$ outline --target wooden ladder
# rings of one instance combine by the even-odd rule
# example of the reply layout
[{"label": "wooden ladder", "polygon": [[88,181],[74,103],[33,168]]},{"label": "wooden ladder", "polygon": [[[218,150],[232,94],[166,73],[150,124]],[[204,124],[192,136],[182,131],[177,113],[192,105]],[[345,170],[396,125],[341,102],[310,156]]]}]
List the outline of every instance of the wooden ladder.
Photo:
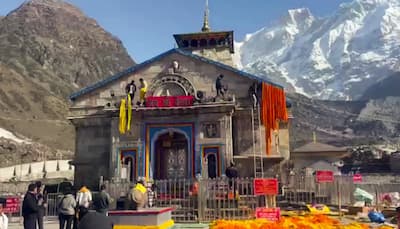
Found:
[{"label": "wooden ladder", "polygon": [[[254,173],[255,177],[260,178],[264,177],[263,153],[262,149],[261,138],[261,128],[260,111],[260,107],[258,102],[257,104],[257,99],[255,95],[253,95],[253,106],[251,111],[252,121],[252,127],[253,147],[254,168]],[[256,143],[257,135],[259,135],[259,148],[260,149],[256,150]],[[258,132],[254,130],[257,124],[258,128]]]}]

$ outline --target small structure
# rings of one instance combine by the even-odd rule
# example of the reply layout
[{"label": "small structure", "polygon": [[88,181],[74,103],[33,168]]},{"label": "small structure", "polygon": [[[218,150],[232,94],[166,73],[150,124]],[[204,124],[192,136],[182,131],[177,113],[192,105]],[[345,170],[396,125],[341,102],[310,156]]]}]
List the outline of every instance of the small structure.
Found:
[{"label": "small structure", "polygon": [[298,171],[304,169],[311,169],[312,171],[321,170],[330,170],[335,172],[339,172],[337,167],[341,167],[341,159],[349,155],[348,149],[344,147],[338,147],[318,142],[316,140],[315,133],[313,142],[309,143],[291,151],[291,159],[294,164],[294,169]]},{"label": "small structure", "polygon": [[174,222],[171,217],[172,208],[154,208],[150,209],[146,209],[133,211],[131,210],[113,211],[109,211],[108,215],[114,225],[113,229],[123,229],[128,228],[130,229],[143,228],[164,229],[173,228]]}]

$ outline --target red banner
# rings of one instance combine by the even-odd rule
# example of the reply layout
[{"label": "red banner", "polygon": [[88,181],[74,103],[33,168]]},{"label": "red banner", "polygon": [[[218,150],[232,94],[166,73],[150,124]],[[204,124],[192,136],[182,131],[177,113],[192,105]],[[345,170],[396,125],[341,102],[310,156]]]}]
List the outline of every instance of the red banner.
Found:
[{"label": "red banner", "polygon": [[149,107],[179,107],[192,106],[194,101],[194,96],[150,96],[146,98],[146,106]]},{"label": "red banner", "polygon": [[316,174],[316,179],[318,183],[331,183],[335,180],[334,179],[333,171],[317,171]]},{"label": "red banner", "polygon": [[256,218],[259,219],[259,218],[266,219],[270,221],[279,221],[280,217],[280,208],[256,208]]},{"label": "red banner", "polygon": [[360,174],[354,174],[353,177],[353,182],[356,183],[362,182],[362,175]]},{"label": "red banner", "polygon": [[255,178],[253,182],[254,190],[254,194],[257,195],[277,195],[278,193],[278,180],[273,178],[272,179],[256,178]]},{"label": "red banner", "polygon": [[4,214],[5,213],[9,214],[12,213],[18,213],[20,210],[20,198],[16,197],[7,197],[5,207],[3,207]]}]

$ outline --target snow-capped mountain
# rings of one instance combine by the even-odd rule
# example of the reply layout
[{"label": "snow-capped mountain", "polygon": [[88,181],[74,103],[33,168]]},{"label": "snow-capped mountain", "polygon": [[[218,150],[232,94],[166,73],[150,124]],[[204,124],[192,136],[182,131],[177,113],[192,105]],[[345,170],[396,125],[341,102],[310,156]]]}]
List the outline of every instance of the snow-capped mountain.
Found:
[{"label": "snow-capped mountain", "polygon": [[400,0],[356,0],[350,3],[341,4],[338,10],[331,16],[324,18],[315,18],[308,9],[301,9],[289,10],[284,17],[272,26],[263,28],[252,34],[247,35],[243,42],[236,42],[236,52],[235,61],[247,71],[260,75],[264,75],[270,79],[285,86],[290,91],[295,91],[318,99],[357,99],[363,94],[365,90],[378,81],[400,70]]}]

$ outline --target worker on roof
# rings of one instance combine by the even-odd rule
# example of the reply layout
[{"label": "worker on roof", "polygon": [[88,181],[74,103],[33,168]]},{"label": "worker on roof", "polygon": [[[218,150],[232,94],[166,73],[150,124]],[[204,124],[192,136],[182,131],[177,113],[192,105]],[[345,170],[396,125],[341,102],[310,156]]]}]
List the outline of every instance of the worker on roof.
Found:
[{"label": "worker on roof", "polygon": [[147,92],[147,86],[148,86],[146,81],[142,78],[140,78],[139,80],[140,86],[139,84],[140,92],[140,102],[139,100],[140,105],[144,106],[145,104],[145,96]]}]

